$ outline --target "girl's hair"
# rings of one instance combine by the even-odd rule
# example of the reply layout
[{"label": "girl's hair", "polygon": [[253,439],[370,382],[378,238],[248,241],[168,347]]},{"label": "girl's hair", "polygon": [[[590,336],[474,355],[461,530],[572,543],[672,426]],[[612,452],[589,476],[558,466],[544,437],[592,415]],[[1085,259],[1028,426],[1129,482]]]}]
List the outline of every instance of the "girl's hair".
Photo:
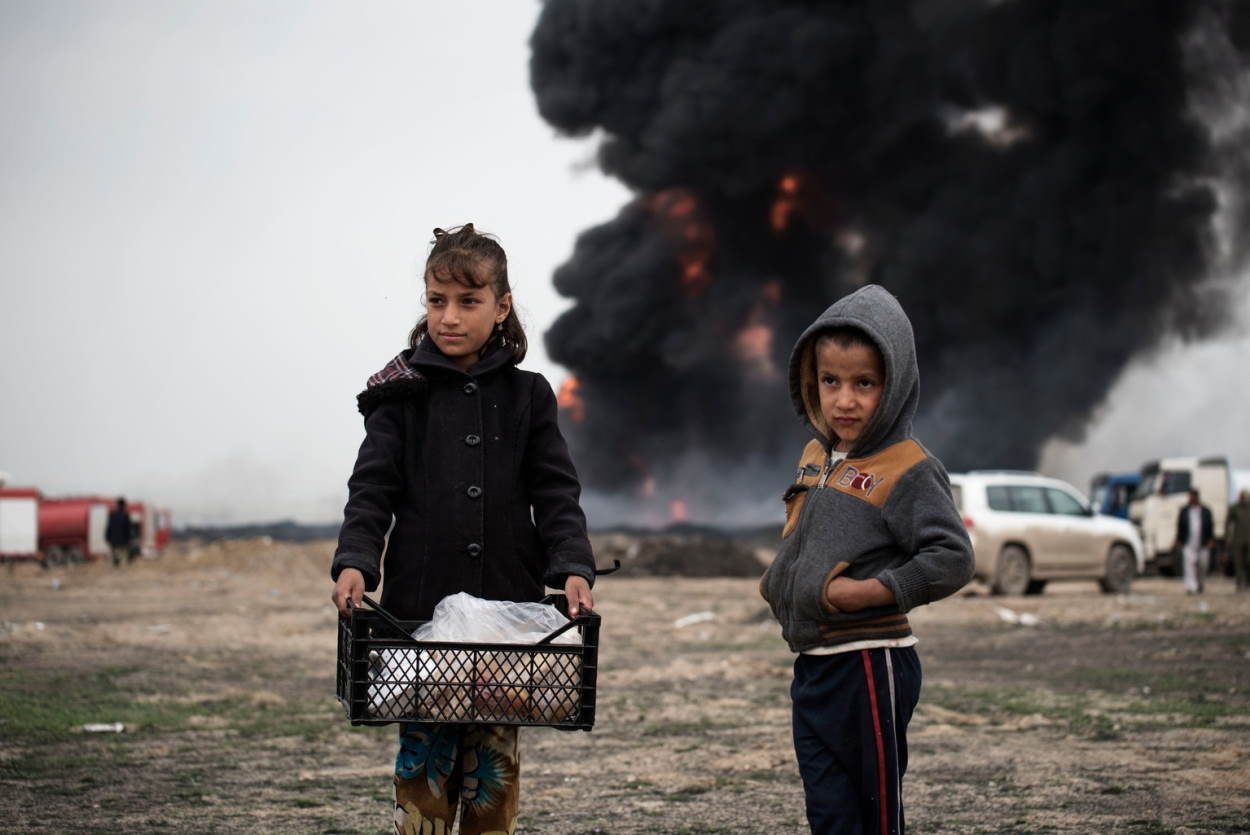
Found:
[{"label": "girl's hair", "polygon": [[[477,288],[489,286],[496,299],[511,292],[507,271],[507,258],[502,247],[494,236],[477,232],[472,222],[449,230],[433,229],[433,246],[427,259],[423,280],[428,283],[429,276],[433,275],[444,281],[454,281],[466,287]],[[527,353],[527,340],[514,303],[505,319],[482,348],[483,354],[496,343],[511,350],[514,363],[520,363]],[[423,314],[409,334],[409,347],[415,349],[428,333],[428,316]]]}]

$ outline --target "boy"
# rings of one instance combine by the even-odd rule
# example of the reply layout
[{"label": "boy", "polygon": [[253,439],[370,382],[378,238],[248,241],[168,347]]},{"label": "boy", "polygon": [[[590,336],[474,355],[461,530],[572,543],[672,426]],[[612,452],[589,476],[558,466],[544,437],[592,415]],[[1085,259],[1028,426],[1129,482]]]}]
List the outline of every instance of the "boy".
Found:
[{"label": "boy", "polygon": [[778,555],[761,581],[761,591],[782,626],[784,638],[797,655],[792,686],[794,744],[805,791],[807,816],[812,833],[903,833],[901,780],[907,764],[906,727],[919,696],[921,671],[906,611],[952,594],[973,578],[974,565],[971,543],[952,498],[945,468],[910,436],[920,390],[911,323],[895,298],[880,286],[868,285],[832,305],[799,337],[790,359],[790,392],[796,411],[817,437],[804,448],[795,483],[785,493],[787,518]]}]

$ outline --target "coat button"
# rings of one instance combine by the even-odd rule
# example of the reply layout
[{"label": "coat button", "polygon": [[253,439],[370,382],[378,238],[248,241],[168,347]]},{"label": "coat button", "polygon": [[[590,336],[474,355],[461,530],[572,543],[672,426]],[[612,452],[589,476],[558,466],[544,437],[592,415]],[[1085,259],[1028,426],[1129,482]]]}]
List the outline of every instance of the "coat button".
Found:
[{"label": "coat button", "polygon": [[472,395],[476,393],[478,389],[478,383],[470,381],[464,385],[463,390],[466,395]]},{"label": "coat button", "polygon": [[480,444],[481,440],[480,436],[473,434],[469,434],[464,438],[464,442],[470,447],[474,447]]},{"label": "coat button", "polygon": [[471,485],[466,490],[467,496],[472,499],[478,499],[482,494],[482,488],[476,485]]},{"label": "coat button", "polygon": [[470,543],[466,549],[468,554],[475,557],[481,554],[482,548],[480,544],[476,543]]}]

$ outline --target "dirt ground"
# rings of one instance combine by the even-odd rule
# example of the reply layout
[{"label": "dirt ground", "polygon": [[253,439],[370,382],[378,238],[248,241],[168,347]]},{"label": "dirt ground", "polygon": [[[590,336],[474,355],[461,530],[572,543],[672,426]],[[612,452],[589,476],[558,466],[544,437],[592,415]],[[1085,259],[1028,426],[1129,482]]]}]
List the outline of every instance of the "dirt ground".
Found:
[{"label": "dirt ground", "polygon": [[[176,547],[164,557],[117,569],[101,564],[47,572],[28,564],[0,572],[0,832],[389,832],[394,728],[350,727],[334,698],[335,615],[328,601],[329,544],[293,545],[252,541]],[[1250,598],[1217,577],[1202,598],[1186,596],[1175,579],[1141,579],[1128,596],[1102,596],[1092,583],[1053,583],[1042,596],[997,599],[978,588],[913,613],[926,680],[912,728],[905,798],[910,831],[925,833],[1250,833]],[[603,622],[598,719],[593,733],[523,730],[523,833],[805,833],[801,789],[788,737],[788,686],[791,659],[750,578],[606,577],[595,591]],[[121,732],[84,732],[86,723],[121,723]]]}]

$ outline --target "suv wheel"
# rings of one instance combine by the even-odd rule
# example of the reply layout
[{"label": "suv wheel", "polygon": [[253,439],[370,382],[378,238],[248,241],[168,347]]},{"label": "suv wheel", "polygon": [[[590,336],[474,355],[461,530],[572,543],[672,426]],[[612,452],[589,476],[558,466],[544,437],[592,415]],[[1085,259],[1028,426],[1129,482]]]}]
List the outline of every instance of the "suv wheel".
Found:
[{"label": "suv wheel", "polygon": [[1100,587],[1104,593],[1127,593],[1136,574],[1136,563],[1132,552],[1126,545],[1118,544],[1111,547],[1106,559],[1104,576],[1099,580]]},{"label": "suv wheel", "polygon": [[1009,545],[1003,548],[999,555],[995,574],[991,588],[994,594],[1022,595],[1028,590],[1030,583],[1030,563],[1028,555],[1022,547]]}]

